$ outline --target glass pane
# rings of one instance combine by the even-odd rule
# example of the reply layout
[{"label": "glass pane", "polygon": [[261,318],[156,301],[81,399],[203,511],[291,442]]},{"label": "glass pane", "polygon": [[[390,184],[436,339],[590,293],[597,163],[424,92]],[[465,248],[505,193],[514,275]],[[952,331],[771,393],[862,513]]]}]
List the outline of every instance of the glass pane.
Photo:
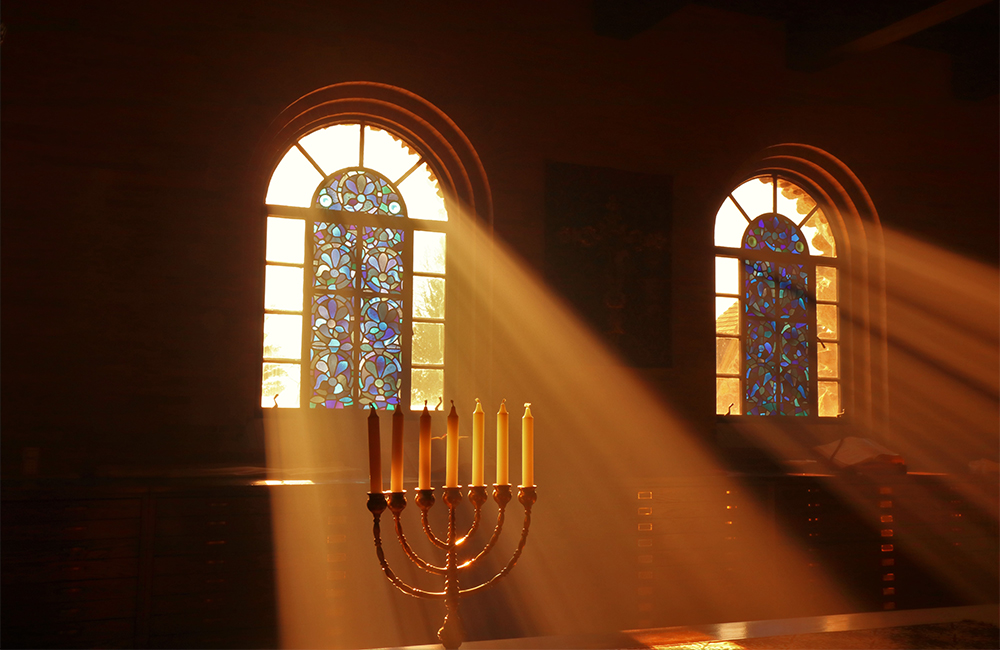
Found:
[{"label": "glass pane", "polygon": [[302,264],[304,260],[304,245],[305,221],[300,219],[292,219],[273,217],[268,217],[267,226],[266,261],[298,264]]},{"label": "glass pane", "polygon": [[331,291],[353,288],[356,268],[356,225],[314,223],[313,244],[313,286]]},{"label": "glass pane", "polygon": [[411,373],[411,410],[423,410],[425,400],[428,408],[433,411],[443,403],[443,369],[413,369]]},{"label": "glass pane", "polygon": [[816,266],[816,299],[820,301],[838,302],[837,269],[832,267]]},{"label": "glass pane", "polygon": [[400,405],[399,386],[401,371],[401,353],[397,351],[377,351],[363,357],[361,361],[360,377],[361,387],[359,403],[366,407],[373,402],[379,410],[385,410],[390,406],[394,407]]},{"label": "glass pane", "polygon": [[419,318],[444,318],[445,308],[445,280],[441,278],[432,278],[421,276],[413,276],[413,316]]},{"label": "glass pane", "polygon": [[360,136],[361,128],[359,124],[341,124],[318,130],[302,138],[299,143],[324,171],[326,175],[347,167],[355,167],[359,165],[360,145]]},{"label": "glass pane", "polygon": [[310,207],[314,191],[323,178],[316,169],[294,145],[280,161],[271,177],[265,200],[266,204],[302,207]]},{"label": "glass pane", "polygon": [[397,186],[406,205],[409,218],[439,221],[447,221],[448,217],[444,202],[443,195],[436,179],[426,163],[422,163],[417,169]]},{"label": "glass pane", "polygon": [[839,346],[837,343],[821,341],[817,348],[818,378],[839,378]]},{"label": "glass pane", "polygon": [[389,294],[397,294],[402,291],[403,281],[403,265],[402,260],[403,230],[364,226],[363,231],[361,277],[364,288],[376,293]]},{"label": "glass pane", "polygon": [[717,365],[717,373],[724,374],[739,374],[740,370],[740,341],[736,338],[717,337],[717,347],[716,351]]},{"label": "glass pane", "polygon": [[716,297],[716,309],[717,333],[724,334],[731,334],[735,335],[739,334],[739,299],[727,297]]},{"label": "glass pane", "polygon": [[445,274],[446,237],[445,233],[422,231],[413,231],[413,268],[414,272],[438,273]]},{"label": "glass pane", "polygon": [[264,363],[262,375],[262,393],[261,406],[265,408],[277,407],[286,408],[297,408],[300,404],[300,391],[299,393],[301,368],[300,364],[282,363]]},{"label": "glass pane", "polygon": [[816,256],[836,257],[836,246],[834,237],[828,221],[821,210],[817,210],[801,227],[809,246],[810,254]]},{"label": "glass pane", "polygon": [[303,269],[299,267],[290,267],[267,265],[265,269],[265,309],[272,310],[295,311],[301,311],[303,303]]},{"label": "glass pane", "polygon": [[838,321],[838,310],[836,305],[816,304],[817,330],[817,336],[821,339],[837,339],[839,334]]},{"label": "glass pane", "polygon": [[743,234],[748,224],[747,220],[738,209],[731,199],[727,198],[717,213],[715,225],[715,246],[739,248],[742,242]]},{"label": "glass pane", "polygon": [[723,294],[731,294],[735,295],[739,293],[739,260],[736,258],[722,257],[716,256],[716,293]]},{"label": "glass pane", "polygon": [[385,176],[371,169],[347,169],[335,173],[329,176],[317,193],[314,207],[322,209],[377,214],[388,216],[404,216],[404,207],[396,190]]},{"label": "glass pane", "polygon": [[840,405],[839,382],[827,382],[819,381],[818,386],[819,397],[818,406],[818,414],[822,417],[837,417],[840,413]]},{"label": "glass pane", "polygon": [[312,393],[309,406],[321,406],[327,408],[344,408],[355,403],[352,388],[354,379],[353,364],[353,340],[354,302],[350,297],[335,295],[313,296],[312,306],[311,377]]},{"label": "glass pane", "polygon": [[412,364],[444,364],[444,325],[440,323],[413,323]]},{"label": "glass pane", "polygon": [[802,189],[789,181],[778,179],[777,212],[785,216],[798,225],[802,222],[805,218],[816,206],[816,202]]},{"label": "glass pane", "polygon": [[419,154],[401,140],[388,132],[375,127],[366,126],[364,137],[364,166],[382,173],[394,184],[405,173],[417,164],[420,158]]},{"label": "glass pane", "polygon": [[267,358],[294,359],[301,359],[302,327],[302,317],[298,315],[264,314],[264,337],[263,356]]},{"label": "glass pane", "polygon": [[717,377],[717,414],[724,415],[737,415],[741,413],[740,379],[736,378]]},{"label": "glass pane", "polygon": [[747,215],[751,219],[763,214],[773,213],[774,209],[774,191],[771,176],[766,176],[746,181],[732,192],[732,196]]}]

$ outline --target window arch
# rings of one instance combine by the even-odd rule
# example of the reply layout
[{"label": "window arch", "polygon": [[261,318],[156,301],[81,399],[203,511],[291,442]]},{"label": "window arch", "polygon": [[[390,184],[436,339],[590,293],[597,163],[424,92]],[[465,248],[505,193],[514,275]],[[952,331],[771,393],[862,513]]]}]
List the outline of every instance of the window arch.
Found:
[{"label": "window arch", "polygon": [[723,415],[779,415],[833,417],[840,414],[841,396],[837,241],[823,209],[807,191],[780,175],[773,173],[752,177],[732,191],[718,211],[715,226],[716,262],[716,341],[717,413]]},{"label": "window arch", "polygon": [[[732,191],[722,201],[715,218],[716,294],[716,411],[720,416],[791,415],[794,421],[837,421],[867,435],[888,425],[885,316],[884,248],[878,214],[864,186],[845,164],[824,150],[808,145],[789,143],[764,148],[745,164]],[[770,348],[763,342],[765,338],[775,339]]]},{"label": "window arch", "polygon": [[260,167],[268,172],[265,188],[266,225],[261,406],[339,409],[374,406],[381,409],[422,409],[425,399],[433,409],[445,394],[448,303],[455,284],[446,277],[450,230],[459,214],[489,218],[488,186],[474,150],[454,124],[429,103],[405,91],[380,84],[357,82],[327,87],[306,96],[288,108],[276,125]]}]

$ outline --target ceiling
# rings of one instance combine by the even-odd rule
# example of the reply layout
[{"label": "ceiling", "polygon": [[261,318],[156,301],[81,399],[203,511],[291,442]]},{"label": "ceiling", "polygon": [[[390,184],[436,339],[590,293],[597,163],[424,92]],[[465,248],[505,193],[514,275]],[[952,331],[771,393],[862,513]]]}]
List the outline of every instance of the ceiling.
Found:
[{"label": "ceiling", "polygon": [[686,5],[693,4],[780,21],[786,28],[786,61],[789,68],[802,71],[818,70],[897,42],[946,53],[951,57],[953,74],[952,91],[957,98],[975,101],[997,94],[1000,77],[1000,17],[998,0],[869,0],[862,2],[847,0],[641,0],[594,0],[595,31],[603,36],[627,40],[649,29]]}]

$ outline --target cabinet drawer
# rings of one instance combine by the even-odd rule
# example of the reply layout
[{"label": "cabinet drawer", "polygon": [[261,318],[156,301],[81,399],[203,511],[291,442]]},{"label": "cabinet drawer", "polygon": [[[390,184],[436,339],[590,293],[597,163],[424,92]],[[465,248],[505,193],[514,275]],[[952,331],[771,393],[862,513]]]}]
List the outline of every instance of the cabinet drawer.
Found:
[{"label": "cabinet drawer", "polygon": [[253,572],[265,572],[269,574],[273,572],[273,559],[271,553],[237,555],[231,556],[217,555],[208,557],[202,556],[172,556],[158,557],[154,559],[154,574],[159,575],[203,574],[214,573]]},{"label": "cabinet drawer", "polygon": [[134,623],[132,619],[113,619],[97,621],[85,621],[77,623],[57,623],[36,627],[13,625],[4,625],[2,632],[2,640],[0,644],[4,647],[39,647],[62,648],[103,647],[114,648],[133,647]]},{"label": "cabinet drawer", "polygon": [[141,512],[141,499],[91,499],[89,500],[23,501],[5,501],[0,512],[0,520],[4,525],[55,522],[71,522],[110,519],[139,519]]},{"label": "cabinet drawer", "polygon": [[137,538],[119,539],[45,540],[4,540],[0,552],[6,566],[10,566],[14,563],[29,562],[49,562],[130,558],[136,558],[139,554],[139,543]]},{"label": "cabinet drawer", "polygon": [[16,592],[25,602],[40,603],[56,603],[119,598],[129,598],[134,600],[137,592],[137,581],[134,577],[120,579],[103,579],[66,582],[57,582],[22,584],[17,584]]},{"label": "cabinet drawer", "polygon": [[40,606],[35,603],[11,599],[12,602],[6,602],[4,615],[6,620],[24,624],[111,619],[133,617],[136,610],[136,602],[134,597],[64,603],[51,603],[46,606]]},{"label": "cabinet drawer", "polygon": [[269,515],[243,515],[221,514],[216,516],[202,517],[158,517],[155,523],[155,533],[158,537],[181,536],[202,536],[217,537],[221,536],[271,534],[271,524]]},{"label": "cabinet drawer", "polygon": [[45,582],[136,577],[138,573],[138,559],[116,559],[114,560],[72,561],[49,563],[24,563],[11,565],[5,564],[1,578],[4,585]]},{"label": "cabinet drawer", "polygon": [[180,517],[203,516],[209,517],[222,514],[255,514],[268,515],[270,511],[270,498],[267,494],[257,497],[162,497],[156,499],[155,506],[158,517]]},{"label": "cabinet drawer", "polygon": [[117,538],[138,537],[140,530],[140,519],[114,519],[112,520],[97,520],[65,523],[18,524],[4,527],[3,531],[4,541],[13,540],[53,540],[76,539],[110,539]]}]

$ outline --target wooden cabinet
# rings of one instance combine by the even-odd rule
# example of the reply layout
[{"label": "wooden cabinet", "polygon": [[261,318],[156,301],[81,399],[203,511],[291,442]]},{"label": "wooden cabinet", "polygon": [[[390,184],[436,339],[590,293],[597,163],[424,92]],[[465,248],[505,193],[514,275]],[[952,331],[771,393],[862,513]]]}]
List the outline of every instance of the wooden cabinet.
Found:
[{"label": "wooden cabinet", "polygon": [[1,512],[3,524],[2,567],[3,601],[2,642],[3,647],[147,647],[168,648],[277,647],[277,631],[269,495],[267,488],[246,484],[193,487],[139,486],[63,489],[5,488]]}]

